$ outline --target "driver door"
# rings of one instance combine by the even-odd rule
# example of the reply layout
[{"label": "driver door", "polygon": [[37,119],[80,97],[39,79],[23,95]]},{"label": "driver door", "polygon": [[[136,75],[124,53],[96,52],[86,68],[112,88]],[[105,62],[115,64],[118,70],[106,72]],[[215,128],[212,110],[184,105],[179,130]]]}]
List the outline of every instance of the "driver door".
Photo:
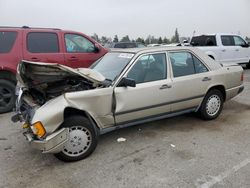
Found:
[{"label": "driver door", "polygon": [[136,87],[122,87],[116,86],[114,91],[116,100],[115,119],[117,124],[123,124],[132,122],[137,121],[141,121],[159,116],[170,112],[170,104],[168,103],[171,99],[170,95],[172,88],[172,82],[169,77],[165,53],[158,53],[154,54],[149,54],[140,56],[138,59],[128,71],[125,75],[125,77],[136,80]]}]

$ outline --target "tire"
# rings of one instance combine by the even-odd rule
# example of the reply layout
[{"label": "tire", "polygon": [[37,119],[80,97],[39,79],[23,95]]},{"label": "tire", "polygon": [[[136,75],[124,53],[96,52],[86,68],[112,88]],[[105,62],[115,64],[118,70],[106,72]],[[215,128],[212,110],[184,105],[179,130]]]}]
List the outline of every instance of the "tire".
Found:
[{"label": "tire", "polygon": [[212,120],[216,118],[220,115],[221,112],[223,107],[223,103],[224,101],[222,92],[216,89],[213,89],[208,92],[203,100],[203,101],[199,110],[201,118],[205,120]]},{"label": "tire", "polygon": [[15,84],[12,82],[4,79],[0,79],[0,113],[3,113],[11,111],[15,106],[16,95],[15,94]]},{"label": "tire", "polygon": [[249,63],[246,64],[246,68],[249,69],[250,69],[250,60]]},{"label": "tire", "polygon": [[66,127],[70,129],[69,136],[69,140],[64,144],[64,148],[63,149],[60,153],[54,154],[57,159],[67,162],[71,162],[81,160],[89,156],[95,149],[97,145],[98,135],[97,137],[96,132],[91,124],[88,119],[82,116],[73,116],[68,118],[67,118],[62,125],[62,127]]}]

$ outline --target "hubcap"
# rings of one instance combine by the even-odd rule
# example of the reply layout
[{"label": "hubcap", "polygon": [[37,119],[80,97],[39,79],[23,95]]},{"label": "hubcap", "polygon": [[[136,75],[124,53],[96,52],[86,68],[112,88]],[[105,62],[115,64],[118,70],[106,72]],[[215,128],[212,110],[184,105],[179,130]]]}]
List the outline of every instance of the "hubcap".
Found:
[{"label": "hubcap", "polygon": [[0,86],[0,108],[2,107],[6,107],[11,103],[12,95],[11,91],[7,88]]},{"label": "hubcap", "polygon": [[208,115],[213,116],[217,114],[219,110],[221,105],[221,101],[218,95],[214,95],[210,96],[207,102],[206,106],[206,110]]},{"label": "hubcap", "polygon": [[86,128],[81,126],[74,126],[69,128],[69,139],[66,143],[64,147],[63,151],[66,155],[75,157],[81,155],[86,152],[89,148],[91,144],[92,140],[92,136],[90,131]]}]

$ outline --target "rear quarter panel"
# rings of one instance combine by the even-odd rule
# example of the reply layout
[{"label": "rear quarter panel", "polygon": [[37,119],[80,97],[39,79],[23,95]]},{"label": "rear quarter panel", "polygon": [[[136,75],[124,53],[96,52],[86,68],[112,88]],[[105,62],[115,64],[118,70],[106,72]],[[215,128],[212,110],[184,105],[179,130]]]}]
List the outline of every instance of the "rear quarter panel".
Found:
[{"label": "rear quarter panel", "polygon": [[243,81],[241,79],[241,75],[243,71],[242,67],[240,66],[232,66],[228,67],[223,67],[219,69],[213,71],[212,82],[212,83],[210,86],[210,88],[217,85],[221,85],[225,87],[226,95],[226,100],[228,100],[234,97],[238,94],[239,88],[243,85]]}]

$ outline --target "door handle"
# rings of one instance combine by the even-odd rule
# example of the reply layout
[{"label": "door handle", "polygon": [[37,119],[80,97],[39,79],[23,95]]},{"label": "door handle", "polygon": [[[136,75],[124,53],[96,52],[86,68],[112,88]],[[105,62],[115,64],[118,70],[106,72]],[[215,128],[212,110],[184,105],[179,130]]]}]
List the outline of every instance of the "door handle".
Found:
[{"label": "door handle", "polygon": [[204,81],[210,81],[212,79],[209,77],[205,77],[201,80]]},{"label": "door handle", "polygon": [[237,51],[239,51],[239,49],[234,50]]},{"label": "door handle", "polygon": [[36,57],[32,57],[31,60],[34,61],[40,61],[40,59]]},{"label": "door handle", "polygon": [[77,61],[79,59],[77,57],[73,56],[68,59],[70,61]]},{"label": "door handle", "polygon": [[167,84],[162,85],[159,89],[165,89],[172,88],[172,86]]},{"label": "door handle", "polygon": [[226,52],[226,49],[223,49],[222,52]]}]

